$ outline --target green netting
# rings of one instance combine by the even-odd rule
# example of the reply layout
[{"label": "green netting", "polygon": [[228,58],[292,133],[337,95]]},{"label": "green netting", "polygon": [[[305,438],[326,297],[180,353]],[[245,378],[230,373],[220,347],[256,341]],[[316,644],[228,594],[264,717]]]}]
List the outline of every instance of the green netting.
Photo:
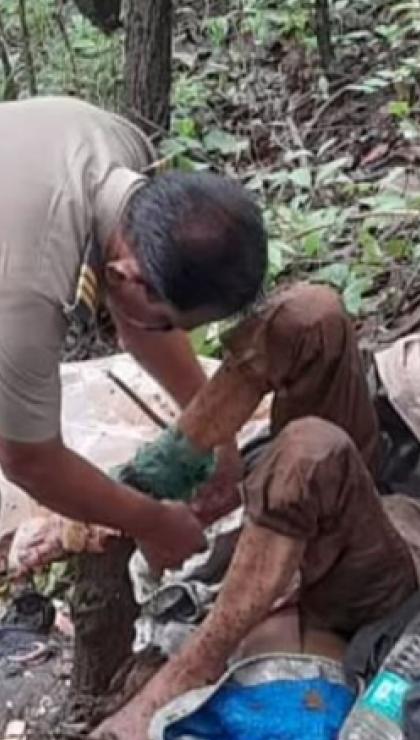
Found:
[{"label": "green netting", "polygon": [[211,476],[214,470],[215,464],[214,453],[201,453],[193,448],[189,440],[177,429],[168,429],[155,442],[147,444],[139,450],[131,461],[112,470],[111,475],[118,480],[158,499],[167,499],[188,501],[197,487]]}]

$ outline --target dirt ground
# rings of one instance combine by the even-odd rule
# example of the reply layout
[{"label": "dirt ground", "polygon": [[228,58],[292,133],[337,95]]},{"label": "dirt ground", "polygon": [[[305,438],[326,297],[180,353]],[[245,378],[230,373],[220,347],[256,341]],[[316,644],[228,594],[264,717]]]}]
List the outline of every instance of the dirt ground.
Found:
[{"label": "dirt ground", "polygon": [[[34,644],[35,639],[16,641],[15,637],[6,634],[0,629],[0,735],[2,739],[9,723],[13,720],[24,720],[26,724],[26,740],[46,740],[47,735],[42,728],[46,718],[48,717],[48,728],[53,727],[62,710],[68,692],[72,663],[72,643],[58,634],[54,634],[45,641],[46,649],[45,657],[25,664],[15,662],[20,653],[27,652],[27,644]],[[10,653],[13,643],[15,649]]]}]

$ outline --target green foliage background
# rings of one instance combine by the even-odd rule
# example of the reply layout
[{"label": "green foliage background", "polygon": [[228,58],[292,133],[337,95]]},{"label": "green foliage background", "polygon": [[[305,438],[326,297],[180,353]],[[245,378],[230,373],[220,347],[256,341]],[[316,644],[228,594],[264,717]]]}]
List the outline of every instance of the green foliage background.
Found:
[{"label": "green foliage background", "polygon": [[[174,70],[171,133],[160,144],[160,155],[176,167],[191,169],[213,168],[238,177],[255,192],[263,207],[270,240],[270,268],[267,285],[300,277],[328,282],[341,290],[348,310],[357,317],[380,312],[387,319],[399,307],[409,274],[417,270],[420,254],[418,215],[420,183],[405,189],[400,182],[414,171],[412,166],[390,161],[380,172],[361,173],[356,141],[350,147],[348,130],[337,136],[313,121],[344,103],[340,90],[365,106],[367,124],[381,105],[394,140],[411,149],[418,146],[420,131],[416,96],[420,70],[420,58],[417,49],[420,30],[420,0],[386,6],[368,0],[331,0],[331,15],[337,64],[345,66],[346,60],[364,57],[371,61],[336,86],[327,78],[318,64],[312,18],[312,0],[233,0],[224,9],[217,3],[202,3],[202,12],[187,2],[175,5]],[[105,36],[79,15],[69,1],[61,9],[62,26],[57,20],[58,4],[53,0],[27,2],[27,16],[38,94],[73,94],[113,110],[118,110],[122,93],[123,33]],[[274,86],[279,62],[274,52],[279,44],[286,49],[300,48],[304,72],[307,64],[307,83],[302,86],[301,97],[309,97],[309,121],[298,125],[290,112],[274,123],[258,109],[260,98],[266,107],[269,95],[287,96],[285,90],[263,90],[266,84]],[[0,88],[4,99],[28,95],[28,79],[17,0],[2,0],[0,36],[4,39],[13,74],[7,80],[0,65]],[[195,335],[197,348],[208,354],[218,353],[220,327],[214,324]],[[268,153],[261,157],[250,134],[260,126],[268,133]],[[242,104],[243,118],[236,114]],[[311,124],[317,135],[309,136]]]}]

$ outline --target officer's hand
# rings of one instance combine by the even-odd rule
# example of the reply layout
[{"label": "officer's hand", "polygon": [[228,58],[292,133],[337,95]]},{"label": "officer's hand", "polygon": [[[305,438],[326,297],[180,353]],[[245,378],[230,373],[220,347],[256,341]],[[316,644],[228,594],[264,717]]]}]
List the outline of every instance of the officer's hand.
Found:
[{"label": "officer's hand", "polygon": [[151,569],[156,575],[166,568],[175,568],[181,566],[184,561],[192,555],[206,549],[207,544],[202,527],[187,505],[181,502],[165,502],[161,504],[162,508],[154,530],[148,538],[143,538],[138,544]]}]

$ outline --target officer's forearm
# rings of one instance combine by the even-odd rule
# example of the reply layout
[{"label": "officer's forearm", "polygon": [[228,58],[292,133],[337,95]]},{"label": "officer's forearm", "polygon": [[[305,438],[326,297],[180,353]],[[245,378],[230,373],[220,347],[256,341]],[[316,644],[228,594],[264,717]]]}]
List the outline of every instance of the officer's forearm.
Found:
[{"label": "officer's forearm", "polygon": [[197,392],[206,382],[207,378],[193,351],[190,341],[186,333],[180,330],[175,330],[168,332],[159,332],[137,331],[135,335],[124,333],[120,326],[120,333],[126,348],[135,358],[173,398],[181,408],[185,407]]},{"label": "officer's forearm", "polygon": [[150,533],[155,529],[161,508],[160,503],[128,487],[118,484],[88,462],[67,448],[58,440],[40,444],[24,445],[10,443],[2,444],[2,462],[5,474],[37,500],[42,505],[72,519],[110,527],[138,539],[150,537]]},{"label": "officer's forearm", "polygon": [[228,443],[256,409],[265,392],[262,386],[246,377],[236,366],[226,360],[213,377],[199,392],[184,411],[178,423],[178,427],[198,450],[207,451]]}]

